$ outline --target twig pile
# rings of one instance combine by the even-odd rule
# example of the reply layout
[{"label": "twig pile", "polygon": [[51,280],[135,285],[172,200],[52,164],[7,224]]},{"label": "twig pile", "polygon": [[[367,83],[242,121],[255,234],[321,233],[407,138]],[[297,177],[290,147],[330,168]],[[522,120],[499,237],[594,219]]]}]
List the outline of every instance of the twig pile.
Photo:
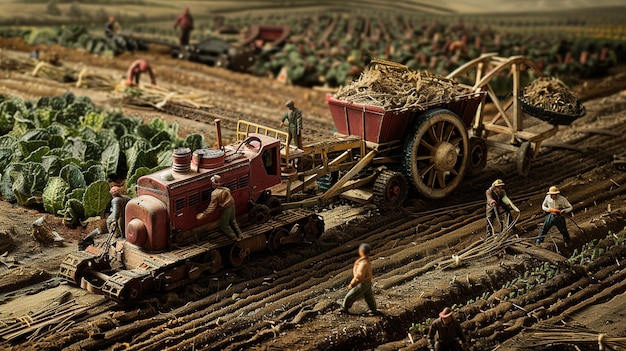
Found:
[{"label": "twig pile", "polygon": [[0,320],[0,337],[7,341],[12,341],[30,335],[29,340],[31,341],[39,337],[62,331],[74,324],[74,317],[79,316],[92,307],[78,305],[75,300],[66,301],[71,294],[65,293],[53,300],[51,304],[35,312],[31,312],[27,315],[17,318],[6,319]]},{"label": "twig pile", "polygon": [[455,81],[423,71],[415,71],[400,67],[394,66],[377,64],[370,67],[362,73],[359,78],[348,85],[341,87],[335,95],[337,99],[353,103],[380,107],[386,110],[397,110],[401,111],[422,110],[430,105],[451,100],[456,97],[473,93],[470,88],[459,84]]},{"label": "twig pile", "polygon": [[522,93],[523,99],[529,104],[542,109],[570,116],[580,116],[582,112],[580,103],[578,99],[570,89],[559,79],[552,77],[542,77],[535,80],[525,88]]},{"label": "twig pile", "polygon": [[49,63],[42,61],[37,61],[29,58],[25,59],[17,59],[8,57],[4,55],[0,55],[0,69],[3,69],[22,72],[29,73],[33,76],[52,80],[60,82],[75,82],[77,79],[77,72],[69,68],[61,66],[55,66]]},{"label": "twig pile", "polygon": [[523,241],[523,239],[509,235],[512,229],[517,220],[518,219],[509,224],[499,233],[489,236],[474,243],[449,259],[444,260],[439,264],[438,268],[444,270],[458,267],[468,262],[473,262],[492,257],[493,255],[503,251],[507,247],[514,245]]},{"label": "twig pile", "polygon": [[139,86],[127,87],[123,81],[116,86],[116,91],[124,93],[124,102],[127,104],[142,106],[151,106],[160,110],[167,105],[175,105],[196,108],[206,108],[215,107],[208,102],[208,95],[198,93],[192,94],[166,90],[157,87]]},{"label": "twig pile", "polygon": [[110,75],[100,74],[88,71],[85,67],[78,75],[78,79],[76,83],[76,87],[83,87],[96,89],[109,90],[114,90],[118,83],[116,79]]},{"label": "twig pile", "polygon": [[520,343],[519,347],[528,348],[543,348],[554,345],[565,344],[580,346],[592,346],[597,345],[599,350],[621,350],[626,349],[626,337],[611,337],[605,334],[600,334],[583,327],[573,326],[568,325],[564,326],[553,326],[539,325],[529,329],[525,333],[524,343]]}]

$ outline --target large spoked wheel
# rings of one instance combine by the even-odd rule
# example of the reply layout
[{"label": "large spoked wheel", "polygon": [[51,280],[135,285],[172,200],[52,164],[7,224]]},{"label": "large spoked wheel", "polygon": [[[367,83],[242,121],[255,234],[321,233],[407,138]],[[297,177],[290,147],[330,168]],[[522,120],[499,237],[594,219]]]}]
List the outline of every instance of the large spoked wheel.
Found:
[{"label": "large spoked wheel", "polygon": [[469,139],[469,157],[467,165],[467,174],[471,176],[478,175],[485,167],[487,163],[487,146],[485,140],[480,138],[473,137]]},{"label": "large spoked wheel", "polygon": [[433,109],[421,115],[412,135],[409,135],[405,143],[404,170],[419,192],[425,196],[434,199],[443,198],[454,190],[461,182],[465,173],[469,154],[468,150],[469,146],[467,130],[461,119],[451,111],[444,109]]},{"label": "large spoked wheel", "polygon": [[373,190],[373,201],[377,206],[385,208],[396,208],[402,205],[408,194],[408,182],[402,173],[385,170],[379,174],[374,183]]}]

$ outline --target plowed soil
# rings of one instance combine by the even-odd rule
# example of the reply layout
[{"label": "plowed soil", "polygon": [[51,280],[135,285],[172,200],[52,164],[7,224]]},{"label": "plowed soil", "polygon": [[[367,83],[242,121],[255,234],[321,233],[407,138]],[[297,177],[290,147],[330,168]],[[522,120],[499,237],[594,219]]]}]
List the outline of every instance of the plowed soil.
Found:
[{"label": "plowed soil", "polygon": [[[525,301],[483,300],[475,297],[502,290],[503,284],[549,262],[561,262],[592,240],[605,238],[609,230],[624,236],[626,201],[626,174],[613,169],[612,156],[624,152],[626,125],[626,94],[618,92],[600,96],[584,88],[586,115],[545,143],[526,178],[516,174],[516,155],[491,150],[487,167],[478,177],[467,177],[456,191],[444,200],[426,200],[414,194],[400,210],[383,212],[371,207],[346,203],[320,212],[330,227],[315,244],[284,248],[280,253],[257,255],[240,268],[227,268],[174,293],[154,296],[134,306],[121,306],[64,283],[52,288],[61,260],[87,230],[70,230],[49,219],[65,241],[65,247],[41,247],[30,235],[32,221],[42,215],[35,210],[25,209],[0,202],[0,229],[14,228],[17,249],[9,253],[15,260],[2,273],[0,292],[5,294],[0,305],[0,321],[14,319],[39,309],[63,292],[70,292],[79,304],[91,307],[85,312],[72,317],[73,323],[53,332],[38,330],[31,339],[21,337],[12,342],[0,341],[2,348],[13,350],[193,350],[365,350],[426,350],[425,339],[415,331],[409,336],[409,327],[435,317],[444,306],[465,305],[457,314],[477,350],[488,350],[502,343],[501,349],[519,349],[513,339],[523,328],[544,320],[575,321],[616,336],[625,336],[626,320],[614,310],[623,307],[625,248],[607,249],[606,259],[582,266],[565,266],[556,277],[525,294]],[[223,117],[225,139],[231,139],[237,118],[277,127],[287,99],[293,99],[305,114],[305,143],[332,138],[333,126],[322,92],[284,85],[272,79],[256,77],[171,59],[155,51],[140,55],[151,61],[162,89],[205,93],[216,107],[209,111],[159,111],[122,106],[119,94],[89,91],[12,72],[2,72],[0,93],[34,98],[69,91],[90,96],[98,103],[149,119],[156,115],[181,124],[180,134],[202,132],[209,141],[215,139],[211,121],[215,116]],[[529,242],[525,250],[512,250],[444,272],[429,263],[451,257],[485,235],[484,192],[495,178],[504,178],[509,195],[522,211],[515,233]],[[361,241],[373,246],[374,292],[382,315],[370,316],[363,301],[353,306],[354,316],[336,313],[351,277],[351,266]],[[540,247],[532,244],[544,217],[540,207],[548,186],[557,185],[574,206],[575,222],[567,220],[573,243],[567,248],[554,228]],[[77,67],[84,66],[123,77],[125,68],[139,55],[126,54],[112,60],[62,48],[52,47],[66,65]],[[611,329],[601,329],[602,319],[611,320]],[[602,297],[585,307],[579,303]]]}]

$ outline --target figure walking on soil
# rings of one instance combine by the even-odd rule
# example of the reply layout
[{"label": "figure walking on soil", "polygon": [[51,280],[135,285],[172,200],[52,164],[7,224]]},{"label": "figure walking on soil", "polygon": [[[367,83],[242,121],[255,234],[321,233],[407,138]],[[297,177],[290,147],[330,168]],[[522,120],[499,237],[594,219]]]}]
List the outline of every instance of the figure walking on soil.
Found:
[{"label": "figure walking on soil", "polygon": [[556,226],[562,235],[566,246],[570,243],[570,236],[568,232],[564,215],[572,211],[572,206],[566,198],[560,194],[559,189],[555,186],[551,186],[542,204],[542,210],[548,213],[537,239],[535,243],[540,244],[544,241],[546,235],[552,226]]},{"label": "figure walking on soil", "polygon": [[156,78],[152,69],[146,60],[140,59],[133,62],[129,68],[127,73],[127,77],[126,84],[130,86],[138,85],[142,73],[146,72],[150,75],[151,83],[155,87],[157,85]]},{"label": "figure walking on soil", "polygon": [[439,314],[439,318],[435,319],[431,325],[427,336],[428,348],[432,351],[464,351],[470,349],[462,330],[459,322],[453,317],[453,313],[450,308],[446,307]]},{"label": "figure walking on soil", "polygon": [[300,149],[304,148],[303,147],[302,142],[302,111],[295,107],[293,101],[289,100],[285,104],[289,111],[285,113],[281,120],[280,127],[283,127],[286,120],[288,123],[289,131],[289,135],[287,143],[289,145],[293,143]]},{"label": "figure walking on soil", "polygon": [[232,240],[240,240],[242,233],[238,225],[235,214],[235,203],[230,191],[229,188],[223,186],[220,175],[214,175],[211,179],[213,186],[213,190],[211,194],[211,200],[209,205],[206,210],[200,213],[195,217],[199,220],[202,220],[209,214],[214,212],[218,206],[221,208],[220,219],[220,230]]},{"label": "figure walking on soil", "polygon": [[372,314],[377,314],[377,308],[372,289],[372,267],[369,258],[371,248],[369,244],[364,243],[359,246],[358,254],[361,257],[355,261],[353,268],[353,278],[348,287],[349,291],[345,297],[341,311],[349,314],[349,310],[354,303],[359,299],[364,298]]},{"label": "figure walking on soil", "polygon": [[189,45],[190,34],[193,29],[193,18],[190,13],[188,7],[185,7],[182,14],[179,15],[173,25],[174,31],[180,26],[180,33],[179,42],[181,47]]},{"label": "figure walking on soil", "polygon": [[[506,213],[508,223],[511,223],[512,216],[510,211],[512,209],[519,213],[520,211],[512,202],[508,197],[504,188],[505,183],[500,179],[498,179],[493,182],[491,187],[487,189],[486,194],[487,203],[486,204],[487,232],[488,237],[493,234],[493,226],[495,222],[500,222],[499,216],[501,212]],[[503,229],[504,223],[501,227],[501,231]]]}]

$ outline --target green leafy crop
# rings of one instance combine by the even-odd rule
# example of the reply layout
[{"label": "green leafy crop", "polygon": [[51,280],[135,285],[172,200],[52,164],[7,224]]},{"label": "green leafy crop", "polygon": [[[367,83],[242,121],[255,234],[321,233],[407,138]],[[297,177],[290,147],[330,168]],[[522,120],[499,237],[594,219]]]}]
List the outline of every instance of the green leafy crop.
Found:
[{"label": "green leafy crop", "polygon": [[16,202],[23,206],[42,204],[45,211],[62,217],[67,224],[79,225],[84,219],[95,216],[103,216],[110,202],[109,181],[125,179],[129,194],[133,194],[137,178],[171,165],[173,149],[184,145],[195,148],[207,147],[200,134],[193,134],[184,139],[178,137],[178,127],[176,123],[170,124],[157,117],[146,125],[141,118],[124,116],[117,112],[101,111],[88,97],[76,97],[71,92],[60,96],[43,97],[36,101],[26,101],[19,98],[0,99],[0,193],[5,201]]}]

